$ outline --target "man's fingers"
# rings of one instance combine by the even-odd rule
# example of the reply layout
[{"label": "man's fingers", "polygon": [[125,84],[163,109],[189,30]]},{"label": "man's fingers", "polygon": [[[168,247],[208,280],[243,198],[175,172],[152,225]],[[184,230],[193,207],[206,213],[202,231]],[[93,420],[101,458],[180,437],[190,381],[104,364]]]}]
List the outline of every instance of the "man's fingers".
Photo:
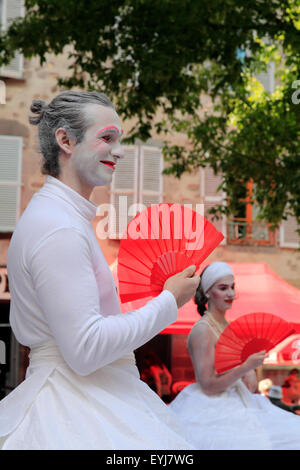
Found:
[{"label": "man's fingers", "polygon": [[190,266],[184,269],[181,273],[184,277],[192,277],[194,275],[196,268],[195,264]]}]

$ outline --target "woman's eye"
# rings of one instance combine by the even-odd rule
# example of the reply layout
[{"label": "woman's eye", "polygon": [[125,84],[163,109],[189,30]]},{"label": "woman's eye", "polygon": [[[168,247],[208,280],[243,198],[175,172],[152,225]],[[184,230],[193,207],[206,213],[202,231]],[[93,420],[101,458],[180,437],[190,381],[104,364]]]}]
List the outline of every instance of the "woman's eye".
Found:
[{"label": "woman's eye", "polygon": [[109,142],[111,140],[111,136],[102,136],[102,138],[105,142]]}]

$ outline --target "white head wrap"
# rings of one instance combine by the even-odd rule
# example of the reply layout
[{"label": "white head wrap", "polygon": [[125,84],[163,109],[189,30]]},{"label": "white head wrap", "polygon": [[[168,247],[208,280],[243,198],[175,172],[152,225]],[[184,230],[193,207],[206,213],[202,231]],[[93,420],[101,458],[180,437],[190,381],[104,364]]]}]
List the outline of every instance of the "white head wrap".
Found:
[{"label": "white head wrap", "polygon": [[201,278],[201,282],[203,293],[206,294],[206,293],[213,284],[223,277],[230,275],[234,276],[233,272],[230,266],[224,262],[214,262],[206,268]]}]

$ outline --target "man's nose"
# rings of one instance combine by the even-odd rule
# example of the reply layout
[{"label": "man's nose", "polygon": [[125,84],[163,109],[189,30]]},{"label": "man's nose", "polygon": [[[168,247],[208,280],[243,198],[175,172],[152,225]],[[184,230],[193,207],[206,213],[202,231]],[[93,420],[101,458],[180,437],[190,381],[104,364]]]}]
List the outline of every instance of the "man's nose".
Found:
[{"label": "man's nose", "polygon": [[123,159],[125,156],[125,152],[123,146],[119,143],[115,145],[113,149],[113,156],[119,159]]}]

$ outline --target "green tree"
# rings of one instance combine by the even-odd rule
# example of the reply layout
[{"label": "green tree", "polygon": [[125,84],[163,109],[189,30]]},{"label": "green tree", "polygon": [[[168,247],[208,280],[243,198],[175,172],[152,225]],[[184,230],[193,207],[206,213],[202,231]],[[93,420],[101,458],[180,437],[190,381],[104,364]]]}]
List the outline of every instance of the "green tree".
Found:
[{"label": "green tree", "polygon": [[[191,145],[178,147],[166,146],[165,152],[170,164],[167,172],[180,175],[201,165],[209,164],[223,175],[223,186],[228,196],[228,206],[224,210],[232,212],[242,185],[251,178],[255,181],[254,198],[261,207],[261,216],[275,224],[289,211],[296,216],[300,225],[299,166],[299,133],[297,127],[300,106],[291,99],[296,91],[293,87],[299,77],[300,49],[299,22],[300,8],[297,0],[151,0],[63,0],[25,0],[26,16],[13,22],[7,31],[0,36],[0,64],[8,63],[17,49],[27,57],[39,56],[42,64],[47,60],[47,53],[63,54],[68,46],[72,75],[70,79],[60,79],[60,84],[66,87],[78,87],[101,90],[110,95],[123,119],[135,117],[137,122],[127,137],[146,139],[150,136],[157,110],[163,109],[165,120],[155,124],[158,132],[172,128],[186,133]],[[264,93],[253,79],[254,74],[275,57],[281,76],[281,85],[274,94]],[[212,104],[209,112],[201,112],[202,94],[209,94]],[[279,63],[278,56],[286,58]],[[243,58],[239,51],[245,51]]]},{"label": "green tree", "polygon": [[[282,55],[282,40],[278,39],[278,45],[268,45],[257,39],[260,44],[260,49],[253,58],[252,63],[241,72],[242,83],[233,87],[223,87],[216,96],[211,108],[204,112],[200,106],[197,112],[179,117],[170,116],[173,129],[186,133],[189,140],[188,149],[184,146],[165,146],[165,152],[170,164],[167,172],[179,176],[185,171],[191,171],[199,166],[210,165],[216,173],[221,173],[223,178],[220,188],[224,190],[227,196],[227,204],[213,208],[210,212],[232,214],[239,211],[241,188],[245,188],[250,179],[253,183],[252,201],[260,208],[257,218],[268,221],[274,227],[289,215],[295,216],[300,226],[300,135],[299,127],[300,107],[300,82],[297,78],[299,71],[298,64],[292,52],[287,51]],[[278,84],[272,93],[266,91],[255,75],[266,69],[272,60],[276,64]],[[211,74],[204,67],[198,66],[197,71],[201,81],[206,81],[209,89]]]}]

